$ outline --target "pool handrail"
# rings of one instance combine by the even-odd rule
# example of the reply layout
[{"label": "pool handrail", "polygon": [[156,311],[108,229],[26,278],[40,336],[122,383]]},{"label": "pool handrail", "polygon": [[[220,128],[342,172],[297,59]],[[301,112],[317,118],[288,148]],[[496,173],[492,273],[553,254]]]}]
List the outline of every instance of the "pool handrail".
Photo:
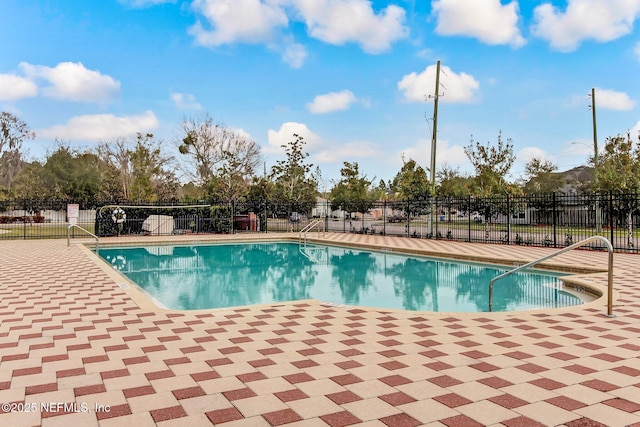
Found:
[{"label": "pool handrail", "polygon": [[306,243],[306,239],[308,232],[312,231],[313,228],[320,224],[322,224],[322,231],[324,234],[325,230],[324,225],[324,221],[321,217],[321,219],[317,219],[311,222],[304,227],[299,231],[299,243]]},{"label": "pool handrail", "polygon": [[489,283],[489,311],[492,312],[493,300],[493,287],[495,282],[505,277],[514,273],[534,266],[538,264],[563,253],[582,246],[590,242],[597,240],[603,242],[606,246],[609,254],[608,261],[608,289],[607,316],[610,317],[614,317],[612,310],[613,288],[613,258],[614,250],[612,245],[609,240],[602,236],[592,236],[561,249],[529,263],[522,265],[499,275],[491,279]]},{"label": "pool handrail", "polygon": [[71,229],[73,228],[77,228],[95,238],[96,242],[96,252],[100,251],[99,250],[99,238],[94,234],[80,226],[76,224],[70,224],[67,228],[67,246],[70,246],[70,239]]}]

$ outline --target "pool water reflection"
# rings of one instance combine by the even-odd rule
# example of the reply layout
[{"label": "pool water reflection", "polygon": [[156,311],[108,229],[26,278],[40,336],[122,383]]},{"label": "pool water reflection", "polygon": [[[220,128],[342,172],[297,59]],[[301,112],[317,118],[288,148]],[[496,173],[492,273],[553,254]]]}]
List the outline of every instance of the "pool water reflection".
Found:
[{"label": "pool water reflection", "polygon": [[[340,304],[424,311],[461,312],[488,312],[488,286],[490,279],[507,270],[495,266],[413,256],[387,252],[375,252],[335,246],[300,245],[288,243],[251,243],[180,246],[161,246],[106,248],[100,249],[99,256],[138,285],[168,308],[192,310],[311,299]],[[540,308],[551,308],[582,304],[580,298],[564,291],[558,274],[515,273],[495,284],[493,311],[507,311]]]}]

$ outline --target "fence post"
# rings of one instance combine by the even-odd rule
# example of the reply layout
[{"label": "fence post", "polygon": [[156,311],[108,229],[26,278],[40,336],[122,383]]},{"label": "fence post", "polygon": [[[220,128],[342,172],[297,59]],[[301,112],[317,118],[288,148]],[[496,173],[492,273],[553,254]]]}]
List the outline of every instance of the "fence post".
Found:
[{"label": "fence post", "polygon": [[507,244],[511,244],[510,239],[511,221],[511,213],[510,200],[510,196],[507,192],[506,198],[507,206],[507,227],[505,243]]},{"label": "fence post", "polygon": [[27,205],[26,200],[23,200],[23,240],[26,240],[26,225],[27,221],[26,217],[27,209]]},{"label": "fence post", "polygon": [[260,224],[263,229],[262,231],[265,233],[269,232],[268,231],[268,209],[267,203],[263,201],[263,212],[262,216],[264,219],[264,224]]},{"label": "fence post", "polygon": [[386,218],[387,212],[387,205],[386,198],[383,202],[383,216],[382,214],[383,220],[383,235],[387,236],[386,235],[386,228],[387,216]]},{"label": "fence post", "polygon": [[324,204],[324,211],[325,223],[324,227],[325,233],[330,231],[329,228],[329,217],[330,213],[329,209],[330,209],[329,201],[325,199]]},{"label": "fence post", "polygon": [[556,235],[557,223],[557,216],[558,214],[557,209],[556,192],[552,192],[553,210],[552,220],[553,228],[553,244],[555,249],[557,246],[557,239]]},{"label": "fence post", "polygon": [[346,210],[344,210],[341,206],[341,212],[343,216],[343,233],[346,233]]},{"label": "fence post", "polygon": [[406,207],[405,211],[407,212],[407,217],[406,232],[406,236],[409,237],[410,233],[410,204],[408,200],[406,203]]},{"label": "fence post", "polygon": [[467,213],[468,219],[468,241],[470,244],[471,240],[471,195],[468,195],[468,209]]},{"label": "fence post", "polygon": [[235,202],[233,201],[231,201],[231,206],[230,225],[230,234],[235,234],[235,226],[234,222],[235,212]]},{"label": "fence post", "polygon": [[438,196],[434,196],[434,197],[436,201],[433,205],[435,206],[435,214],[432,219],[436,222],[436,238],[437,240],[438,236],[442,234],[439,229],[440,217],[440,210],[441,206],[438,205]]},{"label": "fence post", "polygon": [[608,205],[609,215],[610,239],[611,244],[615,247],[614,236],[615,236],[614,229],[614,224],[615,226],[613,215],[613,193],[611,190],[609,193],[609,201]]}]

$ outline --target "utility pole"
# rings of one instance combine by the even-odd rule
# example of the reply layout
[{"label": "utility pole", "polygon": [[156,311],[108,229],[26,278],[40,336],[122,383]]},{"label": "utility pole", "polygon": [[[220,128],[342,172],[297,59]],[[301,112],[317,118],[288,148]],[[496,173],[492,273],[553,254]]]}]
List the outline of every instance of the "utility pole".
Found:
[{"label": "utility pole", "polygon": [[436,160],[437,131],[438,108],[439,92],[440,66],[440,60],[438,60],[437,63],[435,84],[434,101],[433,124],[432,136],[431,151],[430,167],[431,193],[432,197],[435,196],[435,182]]},{"label": "utility pole", "polygon": [[[598,145],[597,138],[596,115],[596,109],[595,88],[591,88],[591,102],[593,130],[593,144],[594,154],[593,158],[594,164],[594,183],[597,189],[598,181],[598,175],[597,171],[598,163]],[[599,235],[602,231],[602,221],[600,208],[600,204],[599,200],[600,194],[596,194],[595,206],[596,224],[596,230]]]},{"label": "utility pole", "polygon": [[[430,168],[431,199],[435,198],[436,159],[437,131],[438,106],[440,83],[439,84],[440,74],[440,60],[437,61],[436,73],[434,97],[433,127],[432,134]],[[435,237],[433,233],[435,208],[435,205],[432,201],[431,208],[431,213],[430,230],[431,236]]]}]

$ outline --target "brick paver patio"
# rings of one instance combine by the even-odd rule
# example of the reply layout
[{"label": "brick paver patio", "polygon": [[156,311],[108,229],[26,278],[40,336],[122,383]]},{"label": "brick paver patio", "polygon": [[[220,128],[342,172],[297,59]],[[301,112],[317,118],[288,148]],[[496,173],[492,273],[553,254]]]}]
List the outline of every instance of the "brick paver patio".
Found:
[{"label": "brick paver patio", "polygon": [[[640,425],[640,257],[616,253],[614,318],[606,317],[606,298],[568,309],[508,313],[431,313],[329,306],[316,300],[195,312],[166,311],[141,301],[134,287],[120,287],[124,280],[77,242],[68,247],[65,240],[0,241],[0,402],[4,403],[0,417],[1,426],[269,426],[344,426],[356,424],[371,426],[611,426]],[[549,249],[461,243],[347,234],[328,234],[324,239],[332,243],[357,244],[476,259],[522,262],[550,253]],[[556,265],[605,269],[607,254],[575,250],[554,260]],[[256,236],[195,237],[196,239],[287,238],[294,234],[273,234]],[[606,273],[582,277],[587,282],[604,289]],[[103,239],[144,244],[149,238]]]}]

